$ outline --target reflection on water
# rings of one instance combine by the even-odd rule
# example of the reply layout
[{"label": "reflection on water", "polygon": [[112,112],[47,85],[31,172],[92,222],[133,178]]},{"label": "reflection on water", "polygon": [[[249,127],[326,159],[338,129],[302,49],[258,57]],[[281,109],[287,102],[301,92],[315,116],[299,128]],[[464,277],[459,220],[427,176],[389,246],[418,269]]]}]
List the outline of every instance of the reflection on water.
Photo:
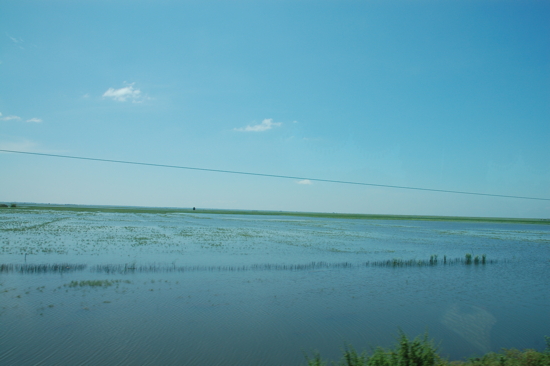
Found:
[{"label": "reflection on water", "polygon": [[468,342],[473,345],[476,349],[482,353],[488,353],[491,349],[491,329],[496,322],[496,318],[486,310],[476,306],[466,305],[455,303],[449,307],[443,316],[441,322],[447,327]]},{"label": "reflection on water", "polygon": [[[359,349],[393,344],[399,327],[412,337],[426,331],[441,344],[442,353],[456,359],[506,347],[543,349],[550,324],[548,313],[550,278],[550,226],[509,224],[291,218],[265,216],[152,214],[34,211],[0,212],[0,307],[0,365],[67,364],[95,364],[146,365],[169,364],[202,365],[303,365],[303,352],[320,349],[324,358],[339,359],[341,347],[347,342]],[[467,264],[465,254],[473,254]]]}]

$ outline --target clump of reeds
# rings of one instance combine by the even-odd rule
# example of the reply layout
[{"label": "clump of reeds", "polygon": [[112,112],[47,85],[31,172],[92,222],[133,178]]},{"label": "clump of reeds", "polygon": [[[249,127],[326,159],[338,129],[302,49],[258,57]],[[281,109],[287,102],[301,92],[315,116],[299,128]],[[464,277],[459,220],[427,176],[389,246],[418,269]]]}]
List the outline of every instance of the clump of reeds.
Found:
[{"label": "clump of reeds", "polygon": [[[391,260],[367,262],[365,264],[366,266],[389,267],[410,267],[417,266],[415,267],[428,266],[435,266],[441,263],[438,259],[438,255],[431,255],[429,260],[416,260],[414,259],[406,260],[395,258]],[[487,260],[485,253],[481,257],[477,256],[473,259],[471,254],[467,253],[464,258],[457,258],[451,259],[444,255],[442,264],[446,265],[461,264],[469,265],[473,263],[476,264],[480,264],[484,265],[488,263],[496,263],[496,260]]]},{"label": "clump of reeds", "polygon": [[215,266],[202,266],[198,265],[192,266],[176,266],[174,263],[169,265],[136,265],[135,263],[128,267],[128,265],[97,265],[90,268],[91,272],[102,273],[114,273],[119,274],[141,272],[149,273],[166,272],[226,272],[249,271],[309,271],[323,269],[330,269],[351,268],[355,267],[352,263],[348,262],[331,263],[327,262],[311,262],[302,264],[257,264],[238,266],[229,265]]},{"label": "clump of reeds", "polygon": [[465,264],[470,265],[473,263],[474,265],[478,265],[480,264],[484,265],[487,263],[486,254],[482,254],[481,257],[478,255],[477,255],[472,259],[472,254],[468,253],[465,256],[465,261],[464,259]]},{"label": "clump of reeds", "polygon": [[0,264],[0,273],[6,273],[13,272],[25,274],[33,274],[56,273],[64,273],[80,271],[84,270],[88,266],[84,264],[75,264],[61,263],[59,264]]},{"label": "clump of reeds", "polygon": [[475,257],[472,261],[472,255],[468,254],[463,258],[449,258],[444,254],[442,263],[436,254],[430,256],[429,260],[410,259],[406,260],[398,258],[380,261],[368,261],[359,265],[348,262],[314,262],[298,264],[257,264],[237,266],[231,265],[203,266],[199,265],[189,266],[177,266],[173,263],[169,265],[138,265],[134,262],[129,264],[111,264],[88,266],[84,264],[69,264],[65,263],[55,264],[0,264],[0,273],[18,272],[22,274],[63,273],[82,271],[86,269],[93,273],[119,274],[142,273],[187,272],[195,272],[199,271],[214,272],[257,271],[310,271],[324,269],[348,269],[366,266],[381,267],[412,267],[435,266],[441,264],[447,265],[462,264],[492,264],[498,262],[494,260],[488,260],[485,254]]}]

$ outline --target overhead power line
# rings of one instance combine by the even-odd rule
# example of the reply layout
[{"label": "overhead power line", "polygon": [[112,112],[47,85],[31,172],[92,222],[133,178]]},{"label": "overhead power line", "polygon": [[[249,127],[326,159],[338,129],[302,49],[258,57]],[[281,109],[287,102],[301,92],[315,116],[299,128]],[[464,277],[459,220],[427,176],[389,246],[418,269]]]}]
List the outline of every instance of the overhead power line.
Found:
[{"label": "overhead power line", "polygon": [[303,177],[280,175],[248,172],[225,170],[192,167],[172,165],[150,163],[105,159],[64,155],[29,152],[0,149],[0,152],[14,153],[21,154],[43,156],[70,159],[104,162],[136,165],[157,167],[201,171],[221,173],[245,175],[287,179],[300,180],[304,180],[342,184],[379,187],[387,188],[400,189],[423,191],[459,194],[495,197],[536,200],[550,201],[550,198],[531,197],[510,195],[505,195],[486,193],[449,190],[404,186],[389,185],[360,182],[345,181]]}]

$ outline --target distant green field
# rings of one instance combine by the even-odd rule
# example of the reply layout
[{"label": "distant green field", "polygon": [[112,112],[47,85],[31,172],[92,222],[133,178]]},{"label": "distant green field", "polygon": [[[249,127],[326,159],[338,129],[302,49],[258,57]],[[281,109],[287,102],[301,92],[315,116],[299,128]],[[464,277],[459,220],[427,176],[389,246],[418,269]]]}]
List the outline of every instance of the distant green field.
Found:
[{"label": "distant green field", "polygon": [[550,219],[507,218],[487,217],[436,216],[408,215],[390,215],[335,213],[307,212],[271,211],[249,210],[196,209],[184,208],[131,207],[127,206],[104,206],[58,205],[18,204],[18,208],[0,208],[4,210],[26,210],[30,209],[37,210],[47,210],[81,212],[105,212],[162,214],[177,213],[210,214],[253,215],[257,215],[309,217],[347,219],[382,220],[409,220],[432,221],[481,222],[509,223],[526,224],[541,224],[550,225]]}]

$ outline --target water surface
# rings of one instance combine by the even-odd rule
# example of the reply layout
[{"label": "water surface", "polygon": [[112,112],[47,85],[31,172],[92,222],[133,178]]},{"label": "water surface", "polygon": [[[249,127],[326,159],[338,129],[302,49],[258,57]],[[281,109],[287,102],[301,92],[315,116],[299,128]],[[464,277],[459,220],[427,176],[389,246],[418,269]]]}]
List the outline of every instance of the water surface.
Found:
[{"label": "water surface", "polygon": [[[345,341],[359,348],[392,345],[399,329],[413,336],[426,331],[440,343],[441,353],[455,360],[507,347],[544,349],[544,335],[550,335],[550,226],[502,223],[354,219],[177,213],[120,213],[18,209],[0,211],[0,313],[0,363],[10,365],[91,364],[280,365],[304,364],[303,353],[318,349],[325,358],[338,359]],[[443,256],[462,259],[467,252],[498,261],[487,265],[442,264]],[[381,260],[428,260],[431,255],[438,255],[437,265],[398,267],[373,265]]]}]

